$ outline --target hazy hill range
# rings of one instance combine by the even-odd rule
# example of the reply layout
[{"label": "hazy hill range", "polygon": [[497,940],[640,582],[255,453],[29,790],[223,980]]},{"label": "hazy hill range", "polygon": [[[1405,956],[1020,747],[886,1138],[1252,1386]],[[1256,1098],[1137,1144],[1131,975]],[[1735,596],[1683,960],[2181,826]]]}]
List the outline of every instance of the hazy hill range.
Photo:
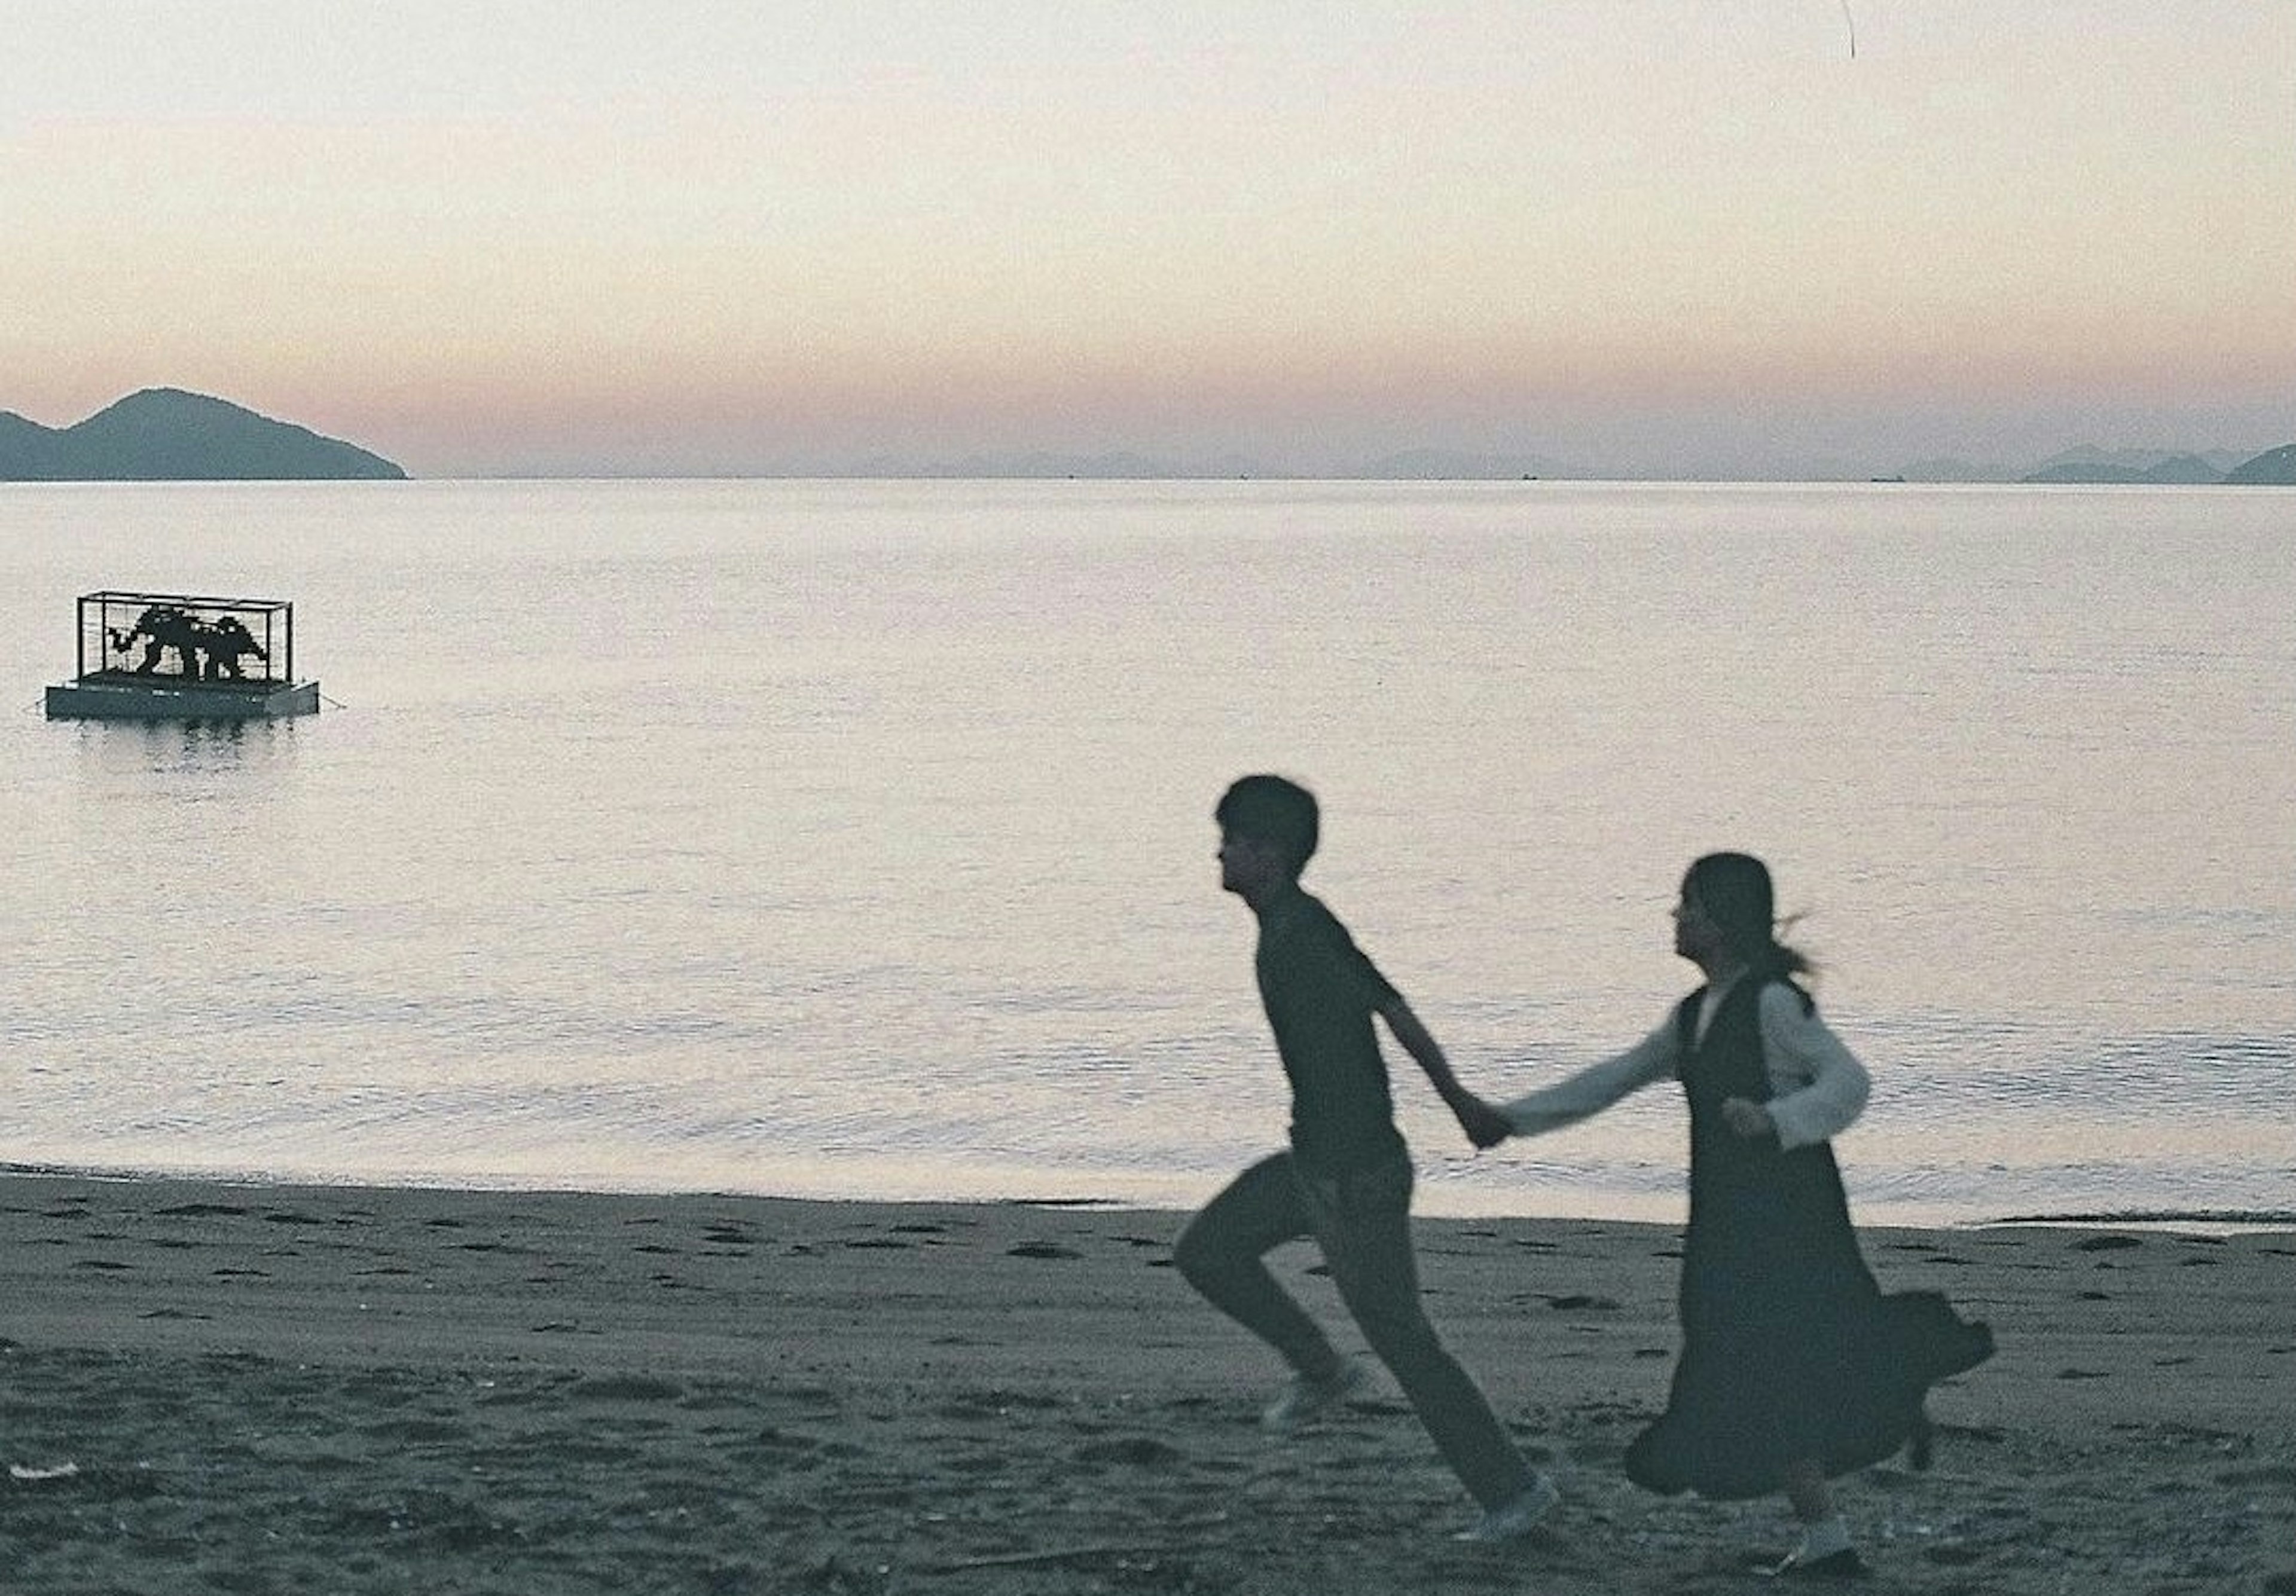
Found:
[{"label": "hazy hill range", "polygon": [[[404,468],[370,451],[209,397],[164,387],[140,391],[70,427],[55,430],[0,410],[0,481],[338,479],[405,479]],[[1894,479],[1913,482],[2296,485],[2296,443],[2251,457],[2243,452],[2075,448],[2024,468],[1931,459],[1904,467]],[[1119,450],[1093,454],[1040,453],[972,456],[943,462],[881,455],[837,474],[869,478],[1287,479],[1301,474],[1234,454],[1173,460]],[[1414,448],[1316,475],[1373,480],[1700,480],[1644,470],[1627,474],[1537,454]],[[1862,481],[1868,474],[1856,464],[1831,462],[1809,467],[1805,480]]]},{"label": "hazy hill range", "polygon": [[2072,460],[2053,462],[2023,475],[2019,480],[2028,483],[2120,484],[2127,485],[2206,485],[2223,481],[2228,466],[2194,454],[2171,455],[2143,465],[2090,460]]},{"label": "hazy hill range", "polygon": [[0,481],[316,479],[405,479],[406,473],[400,466],[365,449],[263,416],[223,400],[168,388],[140,391],[70,427],[51,430],[12,413],[0,412]]},{"label": "hazy hill range", "polygon": [[[1891,479],[1917,483],[2052,483],[2198,485],[2284,482],[2295,461],[2295,445],[2253,458],[2240,451],[2074,448],[2030,465],[1980,464],[1961,460],[1926,460],[1906,466]],[[1238,455],[1185,460],[1117,451],[1096,454],[1037,454],[973,456],[935,462],[882,454],[831,475],[861,478],[1166,479],[1293,479],[1303,473]],[[1699,480],[1700,477],[1640,471],[1626,473],[1533,453],[1496,454],[1416,447],[1362,462],[1312,473],[1338,479],[1442,481],[1552,480]],[[1849,463],[1811,466],[1800,481],[1864,481],[1869,473]]]},{"label": "hazy hill range", "polygon": [[2223,479],[2226,483],[2246,486],[2296,486],[2296,442],[2267,452],[2239,465],[2226,474]]},{"label": "hazy hill range", "polygon": [[2131,485],[2207,485],[2223,482],[2249,458],[2243,454],[2224,451],[2188,453],[2131,449],[2111,451],[2085,447],[2064,452],[2019,475],[2021,482]]}]

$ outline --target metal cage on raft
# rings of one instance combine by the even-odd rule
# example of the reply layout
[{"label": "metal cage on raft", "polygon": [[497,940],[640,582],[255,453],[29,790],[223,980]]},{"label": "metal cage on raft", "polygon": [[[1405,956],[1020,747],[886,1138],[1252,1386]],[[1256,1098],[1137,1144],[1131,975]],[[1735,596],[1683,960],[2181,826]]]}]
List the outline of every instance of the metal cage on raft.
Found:
[{"label": "metal cage on raft", "polygon": [[210,682],[282,683],[293,681],[293,604],[284,601],[104,591],[79,597],[77,676],[162,674]]},{"label": "metal cage on raft", "polygon": [[240,718],[312,713],[318,708],[317,683],[299,682],[295,674],[294,605],[289,601],[102,589],[78,599],[74,681],[48,689],[47,714],[61,718]]}]

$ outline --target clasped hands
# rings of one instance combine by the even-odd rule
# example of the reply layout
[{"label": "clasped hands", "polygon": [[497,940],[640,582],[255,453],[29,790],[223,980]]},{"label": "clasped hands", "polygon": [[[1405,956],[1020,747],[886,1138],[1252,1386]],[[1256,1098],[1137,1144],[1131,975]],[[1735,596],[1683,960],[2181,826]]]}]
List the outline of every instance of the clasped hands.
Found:
[{"label": "clasped hands", "polygon": [[[1464,1131],[1478,1151],[1495,1147],[1516,1133],[1513,1122],[1496,1106],[1472,1093],[1462,1093],[1451,1104]],[[1743,1098],[1731,1097],[1720,1104],[1720,1112],[1732,1131],[1742,1139],[1754,1140],[1775,1135],[1777,1125],[1766,1105]]]}]

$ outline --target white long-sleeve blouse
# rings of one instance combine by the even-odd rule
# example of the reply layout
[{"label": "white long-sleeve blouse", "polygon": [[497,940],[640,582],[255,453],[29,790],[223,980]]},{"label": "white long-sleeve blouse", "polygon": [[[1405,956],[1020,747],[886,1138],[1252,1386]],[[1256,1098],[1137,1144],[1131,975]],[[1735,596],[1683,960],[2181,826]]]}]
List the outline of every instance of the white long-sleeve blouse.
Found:
[{"label": "white long-sleeve blouse", "polygon": [[[1772,981],[1759,995],[1759,1024],[1772,1095],[1767,1106],[1783,1149],[1826,1142],[1856,1121],[1870,1094],[1870,1076],[1860,1062],[1791,986]],[[1519,1134],[1532,1135],[1554,1131],[1591,1117],[1652,1083],[1676,1076],[1678,1048],[1677,1020],[1672,1014],[1628,1051],[1575,1073],[1556,1084],[1501,1105]],[[1697,1027],[1700,1035],[1727,988],[1707,994]]]}]

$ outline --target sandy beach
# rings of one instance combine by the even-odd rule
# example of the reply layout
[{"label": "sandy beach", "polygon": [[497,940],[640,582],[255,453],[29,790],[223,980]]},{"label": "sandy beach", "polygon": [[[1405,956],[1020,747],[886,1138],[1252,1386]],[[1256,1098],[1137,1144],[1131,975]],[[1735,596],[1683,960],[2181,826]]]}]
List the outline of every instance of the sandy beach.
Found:
[{"label": "sandy beach", "polygon": [[[1675,1233],[1666,1227],[1549,1220],[1421,1221],[1422,1260],[1434,1319],[1566,1496],[1551,1524],[1518,1546],[1474,1549],[1447,1539],[1472,1510],[1391,1390],[1288,1441],[1262,1436],[1255,1414],[1279,1379],[1272,1360],[1191,1296],[1168,1263],[1180,1215],[1058,1205],[919,1205],[238,1185],[0,1175],[0,1589],[48,1592],[1717,1592],[1770,1588],[1745,1563],[1792,1543],[1784,1507],[1651,1497],[1620,1477],[1623,1445],[1660,1401],[1671,1352]],[[2296,1234],[2023,1225],[1956,1232],[1867,1231],[1866,1250],[1886,1289],[1939,1288],[1998,1333],[1999,1356],[1936,1393],[1939,1455],[1926,1474],[1890,1464],[1846,1481],[1841,1497],[1882,1590],[2013,1596],[2047,1592],[2296,1594]],[[1333,1303],[1304,1247],[1277,1260],[1319,1308]]]}]

